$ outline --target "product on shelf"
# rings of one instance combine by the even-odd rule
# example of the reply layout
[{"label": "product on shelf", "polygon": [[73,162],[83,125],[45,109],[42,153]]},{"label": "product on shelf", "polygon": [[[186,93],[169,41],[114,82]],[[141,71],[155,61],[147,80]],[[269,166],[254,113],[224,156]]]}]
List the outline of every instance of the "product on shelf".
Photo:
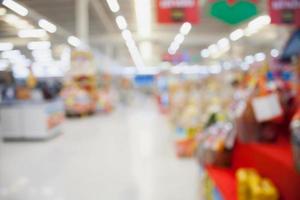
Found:
[{"label": "product on shelf", "polygon": [[95,103],[87,91],[80,88],[76,86],[68,86],[63,89],[63,90],[61,94],[65,104],[66,112],[68,115],[80,115],[89,114],[93,112],[94,112],[96,105]]},{"label": "product on shelf", "polygon": [[238,200],[275,200],[279,199],[279,195],[277,190],[271,180],[264,178],[261,177],[255,169],[240,169],[236,171],[237,187],[237,192]]},{"label": "product on shelf", "polygon": [[235,131],[233,125],[230,123],[219,122],[208,128],[202,133],[198,135],[197,140],[198,147],[197,156],[198,159],[202,165],[227,166],[230,166],[231,160],[231,155],[234,142],[235,138]]},{"label": "product on shelf", "polygon": [[87,51],[73,51],[72,53],[71,66],[71,70],[67,73],[66,77],[65,86],[62,92],[62,96],[64,100],[66,107],[66,111],[67,115],[85,115],[94,113],[96,111],[98,99],[98,94],[96,72],[96,67],[92,53]]}]

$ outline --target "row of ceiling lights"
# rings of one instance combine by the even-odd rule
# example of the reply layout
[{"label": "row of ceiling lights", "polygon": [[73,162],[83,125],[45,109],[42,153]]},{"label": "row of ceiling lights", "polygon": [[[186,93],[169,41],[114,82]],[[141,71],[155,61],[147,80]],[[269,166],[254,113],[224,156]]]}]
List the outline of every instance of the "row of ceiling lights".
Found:
[{"label": "row of ceiling lights", "polygon": [[192,27],[191,23],[187,22],[186,22],[184,23],[183,23],[178,34],[175,37],[172,43],[171,44],[168,49],[168,53],[171,55],[177,54],[176,53],[180,47],[180,46],[184,41],[186,35],[188,35],[192,28]]},{"label": "row of ceiling lights", "polygon": [[238,29],[232,32],[229,36],[229,38],[223,38],[221,39],[215,44],[210,45],[207,49],[203,49],[201,52],[201,56],[204,58],[212,57],[213,58],[217,58],[230,50],[231,46],[230,41],[233,42],[237,41],[243,37],[245,36],[249,37],[256,33],[266,26],[270,24],[271,20],[269,16],[267,15],[262,15],[264,16],[260,16],[248,23],[248,26],[244,29]]},{"label": "row of ceiling lights", "polygon": [[[128,26],[125,17],[121,15],[118,15],[115,20],[118,27],[122,32],[122,36],[125,42],[135,66],[139,68],[144,66],[143,60],[135,42],[132,36],[132,33],[128,30]],[[120,7],[118,1],[116,0],[107,0],[107,3],[110,9],[113,13],[117,13],[120,11]]]},{"label": "row of ceiling lights", "polygon": [[[4,69],[10,62],[12,64],[12,68],[15,75],[19,77],[25,77],[28,72],[28,66],[32,65],[33,66],[42,64],[46,65],[54,61],[53,58],[51,48],[51,42],[47,41],[48,37],[48,33],[55,33],[57,30],[57,26],[45,19],[41,19],[37,22],[40,29],[36,29],[31,23],[24,19],[21,18],[29,15],[29,11],[27,8],[13,0],[3,0],[2,5],[18,14],[19,16],[12,14],[7,14],[7,11],[4,7],[0,8],[0,15],[3,21],[12,26],[18,29],[18,37],[23,38],[37,38],[42,40],[29,42],[27,44],[27,48],[32,51],[31,53],[34,60],[34,63],[24,55],[22,54],[20,50],[14,50],[14,44],[8,42],[0,43],[0,51],[2,51],[1,56],[4,60],[1,60],[2,65],[0,67]],[[77,47],[82,44],[80,40],[74,36],[70,36],[67,40],[70,45]]]},{"label": "row of ceiling lights", "polygon": [[[0,12],[0,15],[4,16],[4,21],[18,29],[19,29],[18,36],[21,38],[39,38],[44,39],[48,36],[47,32],[50,33],[55,33],[57,30],[57,26],[54,24],[45,19],[40,19],[38,22],[38,26],[42,29],[34,29],[34,26],[32,25],[27,21],[17,16],[12,14],[7,14],[6,16],[6,11],[3,7]],[[23,17],[27,16],[29,13],[28,9],[22,5],[18,3],[13,0],[3,0],[2,4],[19,15]],[[81,45],[81,40],[74,36],[69,36],[67,40],[69,44],[75,47],[77,47]]]}]

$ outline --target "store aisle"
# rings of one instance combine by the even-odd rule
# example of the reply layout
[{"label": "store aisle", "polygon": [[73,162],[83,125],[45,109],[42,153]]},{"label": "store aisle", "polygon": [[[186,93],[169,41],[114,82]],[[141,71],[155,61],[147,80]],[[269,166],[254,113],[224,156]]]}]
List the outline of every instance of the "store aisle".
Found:
[{"label": "store aisle", "polygon": [[173,143],[173,137],[166,119],[158,114],[156,106],[151,100],[140,97],[133,107],[120,109],[108,116],[100,115],[88,118],[68,120],[65,124],[64,134],[50,141],[31,143],[3,143],[0,150],[0,200],[97,200],[101,199],[118,200],[195,200],[199,200],[200,179],[197,165],[194,160],[186,159],[180,160],[176,158]]}]

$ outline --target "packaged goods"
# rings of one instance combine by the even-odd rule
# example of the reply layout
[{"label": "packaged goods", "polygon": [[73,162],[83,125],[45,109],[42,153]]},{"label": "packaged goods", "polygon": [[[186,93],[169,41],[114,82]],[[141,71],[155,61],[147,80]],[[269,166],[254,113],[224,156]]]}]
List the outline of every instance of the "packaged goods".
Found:
[{"label": "packaged goods", "polygon": [[244,168],[237,170],[236,174],[237,184],[237,192],[238,200],[278,200],[279,198],[278,192],[271,180],[264,178],[261,177],[256,170],[252,169],[242,169]]}]

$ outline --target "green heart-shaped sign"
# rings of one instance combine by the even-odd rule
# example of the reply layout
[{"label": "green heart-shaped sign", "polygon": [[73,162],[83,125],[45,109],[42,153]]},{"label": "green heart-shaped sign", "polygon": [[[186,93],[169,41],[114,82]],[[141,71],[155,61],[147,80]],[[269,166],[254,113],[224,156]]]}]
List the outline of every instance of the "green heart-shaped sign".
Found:
[{"label": "green heart-shaped sign", "polygon": [[210,14],[214,17],[226,23],[231,25],[235,25],[244,21],[258,14],[258,10],[256,5],[254,3],[244,0],[237,1],[233,4],[229,4],[227,0],[217,0],[217,1],[211,4],[210,10]]}]

